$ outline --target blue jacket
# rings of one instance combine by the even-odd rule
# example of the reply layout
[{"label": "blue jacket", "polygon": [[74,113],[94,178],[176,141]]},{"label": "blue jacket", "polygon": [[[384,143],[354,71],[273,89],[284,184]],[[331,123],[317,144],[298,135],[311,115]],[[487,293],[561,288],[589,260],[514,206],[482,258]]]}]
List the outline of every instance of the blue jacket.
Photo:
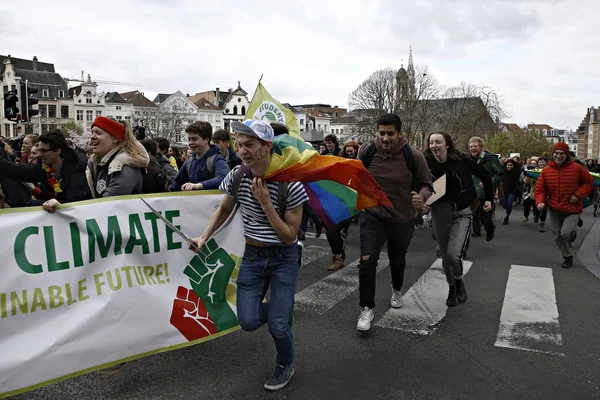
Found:
[{"label": "blue jacket", "polygon": [[[193,183],[201,183],[205,190],[217,189],[225,177],[229,172],[228,162],[221,156],[219,147],[210,144],[210,148],[202,157],[198,157],[195,153],[184,162],[177,175],[169,187],[169,191],[180,191],[183,184],[190,182]],[[214,176],[207,170],[206,159],[214,155]],[[188,164],[191,163],[189,167],[189,176],[188,173]]]}]

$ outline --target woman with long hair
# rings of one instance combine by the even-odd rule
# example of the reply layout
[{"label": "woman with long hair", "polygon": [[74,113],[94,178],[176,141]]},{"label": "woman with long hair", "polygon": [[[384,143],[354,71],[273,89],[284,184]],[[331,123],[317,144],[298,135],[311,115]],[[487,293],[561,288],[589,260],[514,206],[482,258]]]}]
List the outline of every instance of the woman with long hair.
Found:
[{"label": "woman with long hair", "polygon": [[359,146],[355,141],[350,141],[346,143],[345,143],[341,151],[341,156],[344,158],[356,159],[357,157]]},{"label": "woman with long hair", "polygon": [[485,203],[483,207],[485,211],[491,210],[494,193],[491,177],[486,169],[457,150],[450,135],[446,132],[441,131],[430,134],[428,141],[429,147],[424,153],[433,178],[436,180],[446,175],[446,191],[444,195],[430,206],[423,206],[424,213],[430,210],[435,234],[441,252],[443,269],[449,286],[449,293],[445,305],[452,307],[467,301],[467,295],[463,279],[463,268],[462,257],[469,237],[472,219],[471,207],[477,198],[471,174],[479,177],[483,183],[485,194]]},{"label": "woman with long hair", "polygon": [[137,140],[128,121],[118,121],[99,115],[92,124],[92,132],[90,141],[93,153],[88,162],[86,176],[93,198],[106,197],[142,193],[143,180],[142,171],[149,164],[149,157],[147,151]]},{"label": "woman with long hair", "polygon": [[[33,162],[30,162],[32,148],[38,144],[39,140],[39,135],[29,134],[23,138],[21,149],[21,156],[18,162],[21,163],[27,164],[27,163],[31,164]],[[34,161],[37,162],[37,160]]]},{"label": "woman with long hair", "polygon": [[504,167],[503,186],[504,196],[502,200],[502,205],[506,212],[503,222],[504,226],[508,224],[510,215],[513,207],[513,203],[519,195],[519,178],[521,174],[520,165],[512,159],[508,159]]}]

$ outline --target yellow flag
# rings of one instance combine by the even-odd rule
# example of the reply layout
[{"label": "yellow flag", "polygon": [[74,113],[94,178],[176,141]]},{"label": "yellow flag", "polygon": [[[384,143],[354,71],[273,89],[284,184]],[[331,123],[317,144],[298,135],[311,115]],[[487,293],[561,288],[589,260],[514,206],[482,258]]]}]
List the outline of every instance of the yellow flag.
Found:
[{"label": "yellow flag", "polygon": [[267,120],[271,122],[276,122],[285,124],[289,130],[289,135],[301,140],[303,140],[301,136],[298,123],[292,111],[285,107],[271,96],[261,83],[259,82],[257,88],[250,103],[249,107],[246,113],[246,119],[263,120]]}]

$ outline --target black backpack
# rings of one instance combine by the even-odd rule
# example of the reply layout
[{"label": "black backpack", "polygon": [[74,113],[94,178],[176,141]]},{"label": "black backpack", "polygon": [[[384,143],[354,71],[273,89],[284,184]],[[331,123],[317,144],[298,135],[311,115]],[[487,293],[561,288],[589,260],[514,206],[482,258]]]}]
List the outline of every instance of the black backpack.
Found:
[{"label": "black backpack", "polygon": [[159,193],[168,191],[168,180],[164,174],[160,165],[154,157],[150,157],[149,163],[147,167],[142,169],[143,182],[142,193]]}]

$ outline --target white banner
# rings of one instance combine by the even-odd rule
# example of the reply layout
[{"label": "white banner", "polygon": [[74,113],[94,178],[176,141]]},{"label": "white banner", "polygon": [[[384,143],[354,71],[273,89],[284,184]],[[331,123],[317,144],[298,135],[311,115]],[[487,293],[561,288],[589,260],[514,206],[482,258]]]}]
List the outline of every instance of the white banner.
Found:
[{"label": "white banner", "polygon": [[[199,256],[189,250],[185,241],[155,216],[136,195],[68,204],[52,215],[38,208],[0,210],[2,270],[0,285],[0,397],[12,395],[125,361],[205,341],[238,329],[235,307],[235,280],[244,246],[242,219],[237,215],[230,227],[207,243],[206,252]],[[215,192],[203,193],[186,193],[142,196],[158,211],[191,237],[199,236],[224,195]]]}]

